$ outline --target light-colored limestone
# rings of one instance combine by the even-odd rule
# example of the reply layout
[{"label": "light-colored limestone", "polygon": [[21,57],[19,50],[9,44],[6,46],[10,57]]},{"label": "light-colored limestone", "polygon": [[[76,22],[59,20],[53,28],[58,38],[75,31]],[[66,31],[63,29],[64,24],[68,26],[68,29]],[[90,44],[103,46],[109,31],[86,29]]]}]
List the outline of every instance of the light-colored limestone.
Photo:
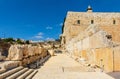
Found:
[{"label": "light-colored limestone", "polygon": [[88,69],[84,67],[86,66],[83,66],[79,63],[75,61],[71,58],[68,56],[64,54],[56,54],[56,56],[52,56],[39,70],[38,68],[38,73],[32,78],[35,79],[49,79],[47,78],[52,79],[115,79],[111,77],[110,76],[105,74],[106,73],[98,72],[84,72],[88,70]]},{"label": "light-colored limestone", "polygon": [[54,56],[54,50],[52,49],[47,51],[49,52],[48,53],[52,56]]},{"label": "light-colored limestone", "polygon": [[45,56],[47,55],[47,50],[44,48],[40,46],[36,46],[26,45],[12,45],[9,50],[9,52],[8,59],[11,60],[23,60],[21,59],[26,58],[30,56],[40,55],[44,57]]},{"label": "light-colored limestone", "polygon": [[9,76],[17,71],[18,71],[24,68],[22,67],[18,67],[16,68],[11,70],[0,75],[0,79],[3,79],[7,77],[8,76]]},{"label": "light-colored limestone", "polygon": [[[85,12],[68,12],[64,24],[62,38],[61,44],[64,49],[73,57],[76,59],[85,59],[87,64],[94,65],[100,66],[99,67],[107,72],[116,71],[120,71],[120,62],[119,64],[120,57],[120,53],[118,53],[118,52],[120,48],[120,38],[119,40],[120,34],[120,13],[110,13],[96,12],[89,11]],[[78,22],[79,19],[79,24]],[[92,22],[93,20],[93,24]]]},{"label": "light-colored limestone", "polygon": [[9,49],[9,53],[8,58],[11,60],[22,60],[23,56],[23,47],[19,45],[12,45]]},{"label": "light-colored limestone", "polygon": [[14,61],[12,60],[20,61],[19,65],[25,65],[35,62],[40,59],[43,58],[48,55],[47,49],[39,45],[35,46],[29,45],[12,45],[9,50],[8,59],[6,60],[10,60]]}]

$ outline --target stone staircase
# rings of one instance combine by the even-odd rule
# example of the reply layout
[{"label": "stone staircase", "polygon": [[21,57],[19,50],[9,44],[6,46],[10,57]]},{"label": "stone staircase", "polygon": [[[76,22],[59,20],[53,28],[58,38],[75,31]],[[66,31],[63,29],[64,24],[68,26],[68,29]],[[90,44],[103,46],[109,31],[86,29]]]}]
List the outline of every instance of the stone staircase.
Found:
[{"label": "stone staircase", "polygon": [[49,59],[50,55],[49,55],[45,57],[36,63],[30,64],[28,67],[28,68],[20,66],[15,68],[9,69],[11,70],[0,69],[0,79],[32,79],[34,75],[38,72],[36,68],[38,67],[36,66],[37,64],[39,68],[43,63],[44,65],[45,61],[47,61]]},{"label": "stone staircase", "polygon": [[32,78],[37,72],[37,70],[33,69],[25,68],[21,66],[20,66],[18,67],[17,67],[7,71],[2,71],[0,74],[0,79],[32,79]]}]

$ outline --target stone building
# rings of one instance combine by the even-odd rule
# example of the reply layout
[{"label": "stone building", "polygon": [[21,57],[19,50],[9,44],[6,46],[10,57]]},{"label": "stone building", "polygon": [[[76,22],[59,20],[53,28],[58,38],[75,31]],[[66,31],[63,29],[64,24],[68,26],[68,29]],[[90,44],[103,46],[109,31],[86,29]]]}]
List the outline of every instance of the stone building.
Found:
[{"label": "stone building", "polygon": [[70,53],[71,56],[76,56],[77,58],[81,58],[85,60],[88,63],[92,65],[96,65],[103,69],[107,72],[116,71],[120,71],[120,52],[119,54],[120,48],[120,13],[112,12],[93,12],[91,7],[89,6],[88,5],[87,12],[68,12],[64,23],[63,29],[63,33],[61,36],[62,39],[61,44],[68,53]]}]

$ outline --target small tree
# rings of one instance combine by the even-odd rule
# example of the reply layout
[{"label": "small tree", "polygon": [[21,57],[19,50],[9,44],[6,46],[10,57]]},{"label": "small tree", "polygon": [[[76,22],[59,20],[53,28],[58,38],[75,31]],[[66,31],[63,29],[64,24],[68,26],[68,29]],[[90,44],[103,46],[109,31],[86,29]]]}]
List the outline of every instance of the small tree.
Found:
[{"label": "small tree", "polygon": [[12,38],[7,38],[3,39],[3,42],[6,42],[9,43],[7,42],[12,43],[16,41]]},{"label": "small tree", "polygon": [[25,40],[27,41],[25,42],[26,44],[30,44],[29,40]]},{"label": "small tree", "polygon": [[24,44],[24,42],[22,42],[22,41],[19,37],[16,42],[19,44]]}]

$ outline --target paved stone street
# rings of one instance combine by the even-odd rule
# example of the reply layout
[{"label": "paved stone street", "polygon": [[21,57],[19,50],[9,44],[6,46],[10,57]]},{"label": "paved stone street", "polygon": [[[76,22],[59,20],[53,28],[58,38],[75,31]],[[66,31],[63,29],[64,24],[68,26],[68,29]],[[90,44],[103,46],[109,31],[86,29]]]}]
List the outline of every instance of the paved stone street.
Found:
[{"label": "paved stone street", "polygon": [[86,68],[82,66],[77,62],[73,60],[73,59],[68,56],[64,54],[55,54],[57,55],[52,57],[42,66],[40,66],[42,67],[38,69],[38,73],[32,78],[35,79],[115,79],[106,74],[101,72],[85,72],[86,70]]}]

